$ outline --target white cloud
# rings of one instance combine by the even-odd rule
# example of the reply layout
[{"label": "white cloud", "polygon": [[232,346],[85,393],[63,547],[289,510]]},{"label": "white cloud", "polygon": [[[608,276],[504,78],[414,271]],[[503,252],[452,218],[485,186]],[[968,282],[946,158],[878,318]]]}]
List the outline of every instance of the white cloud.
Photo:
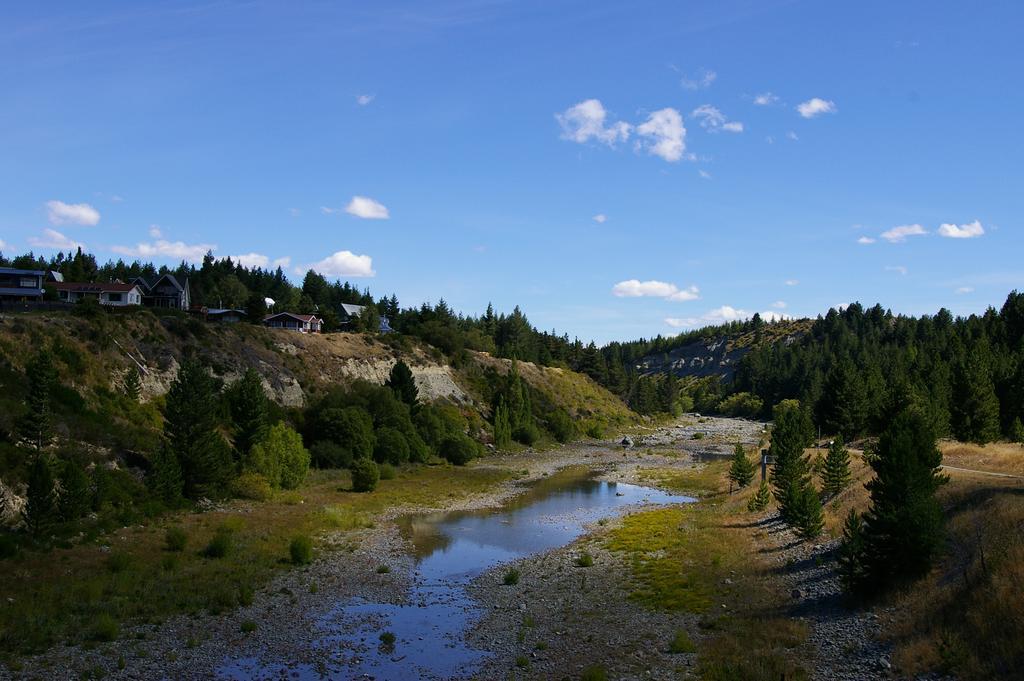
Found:
[{"label": "white cloud", "polygon": [[606,125],[607,113],[599,99],[587,99],[573,106],[561,113],[554,114],[562,129],[562,138],[579,143],[585,143],[592,139],[612,147],[619,141],[624,141],[628,139],[632,127],[627,123],[621,121],[612,123]]},{"label": "white cloud", "polygon": [[[372,277],[376,275],[372,267],[372,257],[367,255],[357,255],[347,250],[337,252],[318,262],[308,267],[324,276],[339,277]],[[301,274],[302,268],[298,269]]]},{"label": "white cloud", "polygon": [[900,225],[884,232],[880,236],[891,243],[896,243],[905,241],[907,237],[912,236],[926,235],[927,231],[919,224],[913,224],[909,225]]},{"label": "white cloud", "polygon": [[637,127],[636,132],[647,140],[642,145],[650,154],[658,156],[669,162],[675,162],[681,159],[685,150],[685,140],[686,130],[681,116],[678,111],[672,108],[664,108],[650,114],[647,121]]},{"label": "white cloud", "polygon": [[896,266],[885,266],[884,270],[898,273],[906,277],[908,270],[905,266],[898,265]]},{"label": "white cloud", "polygon": [[832,306],[832,309],[835,309],[840,312],[845,310],[849,307],[851,303],[842,303]]},{"label": "white cloud", "polygon": [[162,238],[162,231],[158,224],[151,224],[149,228],[148,232],[151,238],[157,239]]},{"label": "white cloud", "polygon": [[375,94],[361,94],[355,96],[356,101],[359,106],[365,106],[371,103],[375,98]]},{"label": "white cloud", "polygon": [[708,104],[704,104],[695,109],[691,114],[691,117],[697,119],[702,127],[711,132],[725,131],[730,132],[742,132],[744,128],[742,123],[733,121],[728,121],[726,117],[720,110],[713,106]]},{"label": "white cloud", "polygon": [[794,319],[791,315],[773,310],[759,312],[759,314],[762,320],[766,322],[775,322]]},{"label": "white cloud", "polygon": [[784,309],[787,307],[787,303],[784,301],[779,300],[773,303],[772,302],[772,307],[775,308],[780,309]]},{"label": "white cloud", "polygon": [[784,282],[786,286],[795,286],[799,284],[799,280],[795,279],[789,279]]},{"label": "white cloud", "polygon": [[708,171],[701,169],[699,171],[698,169],[699,176],[705,179],[712,179],[712,176]]},{"label": "white cloud", "polygon": [[297,217],[301,215],[301,210],[297,208],[291,208],[290,207],[289,212],[292,217]]},{"label": "white cloud", "polygon": [[770,92],[767,92],[756,95],[754,98],[754,104],[760,106],[769,106],[778,102],[779,97]]},{"label": "white cloud", "polygon": [[122,197],[118,195],[113,195],[110,197],[110,201],[114,203],[120,203],[124,201],[123,197]]},{"label": "white cloud", "polygon": [[345,212],[356,217],[367,219],[386,219],[390,218],[388,209],[382,204],[372,198],[360,196],[354,196],[345,208]]},{"label": "white cloud", "polygon": [[321,212],[326,215],[330,215],[340,213],[344,209],[325,206],[321,206]]},{"label": "white cloud", "polygon": [[291,258],[287,256],[274,259],[271,264],[275,269],[279,267],[283,268],[287,268],[291,263]]},{"label": "white cloud", "polygon": [[968,294],[974,292],[975,288],[968,286],[964,286],[956,289],[954,294],[961,295]]},{"label": "white cloud", "polygon": [[794,141],[798,141],[799,139],[798,134],[793,131],[787,131],[786,136],[789,140]]},{"label": "white cloud", "polygon": [[704,325],[715,325],[747,318],[752,315],[746,311],[728,305],[724,305],[709,311],[700,317],[682,318],[665,318],[665,323],[675,328],[683,328],[694,327]]},{"label": "white cloud", "polygon": [[596,223],[602,224],[606,222],[608,217],[604,214],[598,214],[592,217],[593,221],[598,222]]},{"label": "white cloud", "polygon": [[946,223],[940,225],[938,232],[942,237],[963,239],[981,237],[985,232],[979,220],[966,224],[957,226],[956,224]]},{"label": "white cloud", "polygon": [[47,228],[43,230],[43,237],[29,237],[28,242],[32,247],[72,251],[78,248],[85,249],[85,245],[75,241],[55,230]]},{"label": "white cloud", "polygon": [[181,260],[192,262],[200,262],[207,252],[215,251],[218,246],[211,244],[195,244],[191,245],[181,241],[172,242],[164,239],[158,239],[152,242],[141,242],[132,247],[115,245],[111,247],[111,252],[138,258],[159,258]]},{"label": "white cloud", "polygon": [[690,90],[696,90],[709,87],[717,78],[717,72],[706,69],[702,69],[691,77],[685,76],[680,81],[681,86]]},{"label": "white cloud", "polygon": [[95,226],[100,220],[100,213],[92,206],[86,203],[69,204],[56,200],[46,202],[49,222],[54,225],[73,224],[89,226]]},{"label": "white cloud", "polygon": [[1,238],[0,240],[0,250],[7,248],[8,244],[4,241]]},{"label": "white cloud", "polygon": [[269,257],[265,255],[253,252],[252,253],[230,256],[235,263],[248,268],[260,267],[261,268],[266,268],[270,261]]},{"label": "white cloud", "polygon": [[858,244],[866,245],[875,243],[876,239],[872,237],[866,236],[862,236],[857,239]]},{"label": "white cloud", "polygon": [[699,290],[697,286],[692,285],[684,289],[679,289],[675,284],[653,280],[642,282],[636,279],[619,282],[613,286],[612,294],[617,297],[656,297],[674,301],[687,301],[699,299]]},{"label": "white cloud", "polygon": [[766,136],[765,141],[769,144],[774,144],[775,140],[774,136],[768,135],[770,136]]},{"label": "white cloud", "polygon": [[826,113],[835,113],[838,109],[833,101],[815,97],[799,104],[796,108],[800,115],[804,118],[810,119]]}]

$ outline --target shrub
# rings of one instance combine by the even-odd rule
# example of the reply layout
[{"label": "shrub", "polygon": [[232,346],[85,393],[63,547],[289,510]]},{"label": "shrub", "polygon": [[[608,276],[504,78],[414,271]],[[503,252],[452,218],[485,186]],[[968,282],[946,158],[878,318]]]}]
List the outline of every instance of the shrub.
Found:
[{"label": "shrub", "polygon": [[313,547],[311,539],[305,535],[298,535],[292,538],[289,549],[291,562],[296,565],[304,565],[309,564],[312,560]]},{"label": "shrub", "polygon": [[595,422],[590,424],[586,428],[586,435],[591,438],[598,439],[602,439],[604,436],[604,431],[601,424]]},{"label": "shrub", "polygon": [[576,426],[570,415],[564,410],[560,409],[556,409],[548,416],[547,427],[557,441],[561,443],[566,443],[573,439],[576,435]]},{"label": "shrub", "polygon": [[202,550],[201,555],[207,558],[217,559],[226,557],[231,550],[233,542],[230,531],[219,529],[204,549]]},{"label": "shrub", "polygon": [[356,492],[372,492],[376,487],[379,480],[379,470],[377,464],[372,460],[368,458],[361,458],[354,461],[351,469],[352,483],[352,489]]},{"label": "shrub", "polygon": [[248,471],[243,473],[232,481],[229,485],[229,490],[235,498],[263,501],[270,499],[273,494],[273,490],[266,477],[258,473],[252,471]]},{"label": "shrub", "polygon": [[515,663],[516,667],[521,668],[527,668],[529,665],[529,659],[525,656],[520,655],[516,657]]},{"label": "shrub", "polygon": [[696,647],[689,635],[685,630],[678,630],[669,645],[668,653],[675,654],[692,653],[696,652]]},{"label": "shrub", "polygon": [[95,619],[90,634],[90,638],[95,641],[108,642],[116,640],[120,632],[119,625],[117,621],[108,613],[100,613]]},{"label": "shrub", "polygon": [[385,427],[377,431],[377,439],[373,458],[380,463],[389,463],[395,465],[407,462],[410,457],[410,448],[405,435],[397,429],[389,427]]},{"label": "shrub", "polygon": [[718,405],[718,410],[724,414],[731,416],[739,416],[751,418],[755,417],[760,414],[763,408],[763,401],[758,397],[748,392],[739,392],[721,401]]},{"label": "shrub", "polygon": [[447,437],[441,444],[440,451],[440,455],[454,465],[464,465],[477,455],[478,451],[476,443],[466,435],[457,435]]},{"label": "shrub", "polygon": [[310,460],[310,455],[303,445],[301,436],[283,422],[279,422],[269,430],[264,438],[253,447],[243,463],[246,470],[263,475],[272,486],[287,489],[294,489],[303,481],[308,471]]},{"label": "shrub", "polygon": [[576,558],[575,563],[576,567],[589,567],[593,566],[594,562],[593,556],[589,552],[584,552]]},{"label": "shrub", "polygon": [[696,432],[692,434],[691,439],[696,440],[700,440],[704,438],[705,437],[704,433],[700,432]]},{"label": "shrub", "polygon": [[388,463],[383,463],[379,465],[379,472],[381,480],[390,480],[396,478],[396,472],[395,467]]},{"label": "shrub", "polygon": [[386,631],[379,634],[379,639],[382,645],[386,647],[393,647],[396,641],[396,635],[392,632]]},{"label": "shrub", "polygon": [[519,582],[521,573],[518,569],[514,568],[509,568],[504,575],[503,579],[503,583],[508,586],[516,585]]},{"label": "shrub", "polygon": [[352,451],[332,441],[322,440],[313,444],[310,449],[311,459],[314,466],[321,469],[330,468],[348,468],[352,463]]},{"label": "shrub", "polygon": [[391,568],[387,565],[386,565],[381,564],[375,571],[379,574],[386,574],[391,572]]},{"label": "shrub", "polygon": [[106,565],[109,571],[113,573],[119,573],[125,571],[130,567],[132,560],[131,556],[128,554],[120,551],[116,551],[109,554],[106,561]]},{"label": "shrub", "polygon": [[241,633],[249,634],[255,632],[257,628],[256,622],[252,620],[246,620],[241,623],[240,628]]},{"label": "shrub", "polygon": [[166,530],[165,537],[165,549],[172,552],[181,552],[186,548],[188,537],[185,531],[179,527],[171,527]]},{"label": "shrub", "polygon": [[585,669],[580,676],[580,681],[607,681],[607,673],[603,666],[599,665],[594,665]]},{"label": "shrub", "polygon": [[540,438],[540,431],[534,423],[531,421],[522,424],[514,430],[513,437],[517,441],[528,446],[534,445]]},{"label": "shrub", "polygon": [[350,459],[368,458],[372,456],[376,440],[373,427],[373,420],[366,410],[359,407],[350,406],[343,408],[332,407],[324,409],[313,416],[311,427],[315,440],[327,440],[335,443],[346,450]]}]

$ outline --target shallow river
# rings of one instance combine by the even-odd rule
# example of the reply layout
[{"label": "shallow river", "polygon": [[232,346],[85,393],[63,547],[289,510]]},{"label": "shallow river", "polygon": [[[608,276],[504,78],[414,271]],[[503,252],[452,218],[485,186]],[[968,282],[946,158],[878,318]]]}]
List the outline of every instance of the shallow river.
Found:
[{"label": "shallow river", "polygon": [[[622,507],[640,504],[669,504],[690,502],[694,499],[636,485],[598,481],[578,472],[564,472],[541,481],[528,491],[499,508],[408,516],[399,521],[403,534],[412,542],[417,565],[407,603],[400,605],[353,600],[338,604],[317,622],[322,635],[313,645],[325,653],[318,665],[278,665],[252,659],[233,660],[218,670],[222,677],[237,679],[264,678],[318,679],[328,678],[439,679],[470,676],[487,657],[487,651],[468,647],[463,639],[466,632],[484,609],[467,595],[466,586],[479,575],[497,565],[566,545],[584,533],[584,525],[617,514]],[[380,633],[392,632],[396,639],[393,647],[380,644]]]}]

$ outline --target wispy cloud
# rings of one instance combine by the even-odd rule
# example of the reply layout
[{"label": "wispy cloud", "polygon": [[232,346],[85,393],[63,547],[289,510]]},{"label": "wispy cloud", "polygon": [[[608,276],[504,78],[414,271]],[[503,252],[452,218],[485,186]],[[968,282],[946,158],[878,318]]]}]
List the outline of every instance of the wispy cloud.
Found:
[{"label": "wispy cloud", "polygon": [[291,208],[290,207],[289,212],[292,217],[297,217],[301,215],[301,210],[297,208]]},{"label": "wispy cloud", "polygon": [[961,239],[978,238],[986,233],[980,221],[976,220],[970,223],[959,225],[948,223],[943,223],[938,230],[939,235],[943,237]]},{"label": "wispy cloud", "polygon": [[883,270],[887,271],[899,273],[901,275],[906,276],[908,272],[907,267],[900,265],[892,265],[888,266],[885,266]]},{"label": "wispy cloud", "polygon": [[833,101],[815,97],[797,105],[796,109],[801,116],[808,119],[816,117],[823,114],[837,112],[837,107]]},{"label": "wispy cloud", "polygon": [[672,301],[691,301],[699,298],[699,289],[694,284],[682,290],[676,284],[654,280],[643,281],[632,279],[616,283],[612,289],[612,294],[617,297],[654,297],[666,299]]},{"label": "wispy cloud", "polygon": [[866,236],[862,236],[857,239],[858,244],[866,245],[875,243],[876,239],[872,237]]},{"label": "wispy cloud", "polygon": [[31,246],[38,248],[73,251],[79,248],[86,249],[85,244],[78,242],[55,230],[48,228],[43,230],[43,237],[29,237],[28,242]]},{"label": "wispy cloud", "polygon": [[593,216],[593,221],[602,224],[606,222],[608,218],[605,214],[601,213]]},{"label": "wispy cloud", "polygon": [[787,307],[787,303],[784,301],[779,300],[773,303],[772,302],[772,307],[778,309],[784,309]]},{"label": "wispy cloud", "polygon": [[955,289],[954,293],[958,295],[963,295],[972,293],[976,290],[972,287],[968,286],[963,286]]},{"label": "wispy cloud", "polygon": [[799,280],[795,279],[789,279],[784,282],[786,286],[795,286],[799,284]]},{"label": "wispy cloud", "polygon": [[188,244],[182,241],[171,241],[164,239],[158,239],[151,242],[141,242],[133,246],[124,246],[116,245],[111,247],[111,252],[138,258],[156,258],[180,260],[191,262],[200,262],[207,252],[211,252],[217,249],[217,245],[204,243],[196,244]]},{"label": "wispy cloud", "polygon": [[627,140],[633,127],[622,121],[607,123],[608,114],[599,99],[587,99],[554,116],[562,129],[562,138],[582,144],[593,140],[613,147],[617,142]]},{"label": "wispy cloud", "polygon": [[792,141],[799,141],[799,137],[796,132],[792,131],[788,131],[786,134],[787,139],[791,140]]},{"label": "wispy cloud", "polygon": [[244,267],[251,268],[257,267],[266,269],[270,262],[270,258],[262,254],[252,252],[252,253],[230,256],[231,260]]},{"label": "wispy cloud", "polygon": [[744,128],[741,122],[727,120],[726,116],[717,108],[708,104],[704,104],[695,109],[691,114],[691,118],[698,120],[701,126],[710,132],[715,132],[724,131],[737,133],[742,132]]},{"label": "wispy cloud", "polygon": [[667,318],[663,321],[668,325],[675,328],[690,328],[705,325],[713,325],[747,318],[751,316],[750,312],[727,305],[710,310],[700,317],[676,318]]},{"label": "wispy cloud", "polygon": [[151,224],[148,230],[149,236],[154,239],[159,239],[163,236],[161,228],[156,224]]},{"label": "wispy cloud", "polygon": [[355,96],[356,103],[360,106],[365,106],[373,102],[376,96],[375,94],[361,94]]},{"label": "wispy cloud", "polygon": [[58,200],[51,200],[46,203],[49,223],[56,225],[73,224],[87,226],[94,226],[100,222],[100,213],[92,206],[86,203],[68,204]]},{"label": "wispy cloud", "polygon": [[714,83],[717,78],[717,72],[707,69],[701,69],[691,76],[684,75],[680,81],[680,85],[684,88],[690,90],[695,90],[708,88]]},{"label": "wispy cloud", "polygon": [[882,233],[880,237],[891,243],[897,243],[904,242],[909,237],[926,235],[928,232],[919,224],[912,224],[908,225],[902,225],[894,227]]},{"label": "wispy cloud", "polygon": [[[341,250],[308,267],[324,276],[333,277],[372,277],[376,275],[372,265],[372,257],[367,255],[357,255],[348,250]],[[298,274],[304,273],[304,268],[295,268]]]},{"label": "wispy cloud", "polygon": [[291,263],[291,259],[289,256],[285,256],[274,259],[271,264],[275,268],[281,267],[282,268],[287,268]]},{"label": "wispy cloud", "polygon": [[704,179],[709,179],[707,180],[713,179],[711,174],[707,171],[703,169],[699,169],[698,172],[699,176]]},{"label": "wispy cloud", "polygon": [[685,141],[686,131],[681,114],[674,108],[664,108],[650,114],[647,120],[636,128],[636,132],[645,139],[640,146],[650,154],[660,157],[669,162],[676,162],[681,159],[685,150]]},{"label": "wispy cloud", "polygon": [[762,106],[769,106],[778,102],[779,100],[778,96],[770,92],[765,92],[755,96],[753,101],[755,105]]},{"label": "wispy cloud", "polygon": [[388,209],[381,203],[371,198],[362,196],[354,196],[345,208],[345,212],[356,217],[367,219],[386,219],[390,218]]}]

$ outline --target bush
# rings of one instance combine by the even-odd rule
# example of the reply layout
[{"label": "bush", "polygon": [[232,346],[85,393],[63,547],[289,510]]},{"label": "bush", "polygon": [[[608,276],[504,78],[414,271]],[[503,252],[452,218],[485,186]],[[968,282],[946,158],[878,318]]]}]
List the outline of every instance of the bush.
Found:
[{"label": "bush", "polygon": [[389,648],[394,646],[396,639],[396,635],[390,631],[386,631],[379,634],[379,639],[382,645]]},{"label": "bush", "polygon": [[386,565],[381,564],[375,571],[379,574],[386,574],[391,572],[391,568],[387,565]]},{"label": "bush", "polygon": [[404,434],[395,428],[385,427],[379,430],[376,435],[377,439],[374,451],[374,459],[380,463],[389,463],[395,465],[407,462],[410,457],[410,447]]},{"label": "bush", "polygon": [[759,415],[762,411],[764,405],[762,399],[748,392],[741,392],[730,396],[719,403],[717,408],[722,413],[731,416],[740,416],[749,418],[753,418]]},{"label": "bush", "polygon": [[373,420],[366,410],[359,407],[351,406],[343,408],[327,408],[314,415],[311,427],[315,440],[329,440],[347,450],[350,460],[372,457],[376,439],[374,433]]},{"label": "bush", "polygon": [[313,547],[311,539],[305,535],[296,535],[291,541],[289,549],[291,562],[296,565],[304,565],[309,564],[312,560]]},{"label": "bush", "polygon": [[229,485],[229,490],[235,498],[263,501],[270,499],[273,494],[273,490],[267,479],[259,473],[249,471],[243,473],[235,479]]},{"label": "bush", "polygon": [[172,552],[181,552],[186,548],[188,537],[184,530],[179,527],[171,527],[166,530],[165,537],[165,549]]},{"label": "bush", "polygon": [[201,553],[203,557],[214,559],[224,558],[230,553],[233,543],[230,531],[219,529]]},{"label": "bush", "polygon": [[377,464],[372,460],[368,458],[360,458],[354,462],[351,469],[352,483],[353,492],[372,492],[376,487],[380,476]]},{"label": "bush", "polygon": [[532,421],[522,424],[514,430],[513,435],[514,439],[519,442],[528,446],[534,445],[540,438],[540,432],[536,425]]},{"label": "bush", "polygon": [[255,632],[257,628],[256,622],[252,620],[246,620],[241,623],[240,628],[241,633],[245,633],[246,634]]},{"label": "bush", "polygon": [[675,654],[692,653],[696,652],[696,647],[689,635],[685,630],[678,630],[669,645],[668,653]]},{"label": "bush", "polygon": [[593,556],[587,552],[583,552],[575,561],[575,565],[578,567],[589,567],[593,566],[594,562]]},{"label": "bush", "polygon": [[441,456],[454,465],[464,465],[477,455],[478,451],[477,445],[472,439],[465,435],[448,436],[441,444],[440,451]]},{"label": "bush", "polygon": [[580,676],[580,681],[607,681],[607,673],[603,666],[599,665],[594,665],[585,669]]},{"label": "bush", "polygon": [[508,586],[516,585],[519,582],[521,574],[519,570],[515,568],[510,568],[504,575],[503,579],[503,583]]},{"label": "bush", "polygon": [[254,445],[243,463],[245,470],[263,475],[272,487],[280,487],[286,489],[294,489],[303,481],[308,471],[310,460],[310,455],[303,445],[301,436],[283,422],[279,422],[269,430],[263,440]]},{"label": "bush", "polygon": [[396,472],[395,467],[388,463],[379,464],[379,474],[381,480],[390,480],[396,478]]},{"label": "bush", "polygon": [[310,449],[311,458],[313,465],[320,469],[331,468],[347,468],[351,466],[353,460],[352,453],[349,449],[342,446],[334,442],[326,440],[322,440],[313,444]]},{"label": "bush", "polygon": [[117,621],[108,613],[100,613],[95,619],[90,634],[90,638],[95,641],[108,642],[116,640],[120,632],[119,625]]},{"label": "bush", "polygon": [[576,425],[571,416],[564,410],[560,409],[556,409],[548,416],[547,427],[557,441],[561,443],[565,443],[571,441],[576,435]]},{"label": "bush", "polygon": [[591,438],[598,439],[602,439],[604,436],[604,431],[602,427],[599,423],[594,422],[589,424],[586,428],[586,435]]},{"label": "bush", "polygon": [[106,561],[106,565],[109,571],[113,573],[118,573],[123,572],[130,567],[132,560],[131,556],[128,554],[120,551],[116,551],[109,554]]}]

